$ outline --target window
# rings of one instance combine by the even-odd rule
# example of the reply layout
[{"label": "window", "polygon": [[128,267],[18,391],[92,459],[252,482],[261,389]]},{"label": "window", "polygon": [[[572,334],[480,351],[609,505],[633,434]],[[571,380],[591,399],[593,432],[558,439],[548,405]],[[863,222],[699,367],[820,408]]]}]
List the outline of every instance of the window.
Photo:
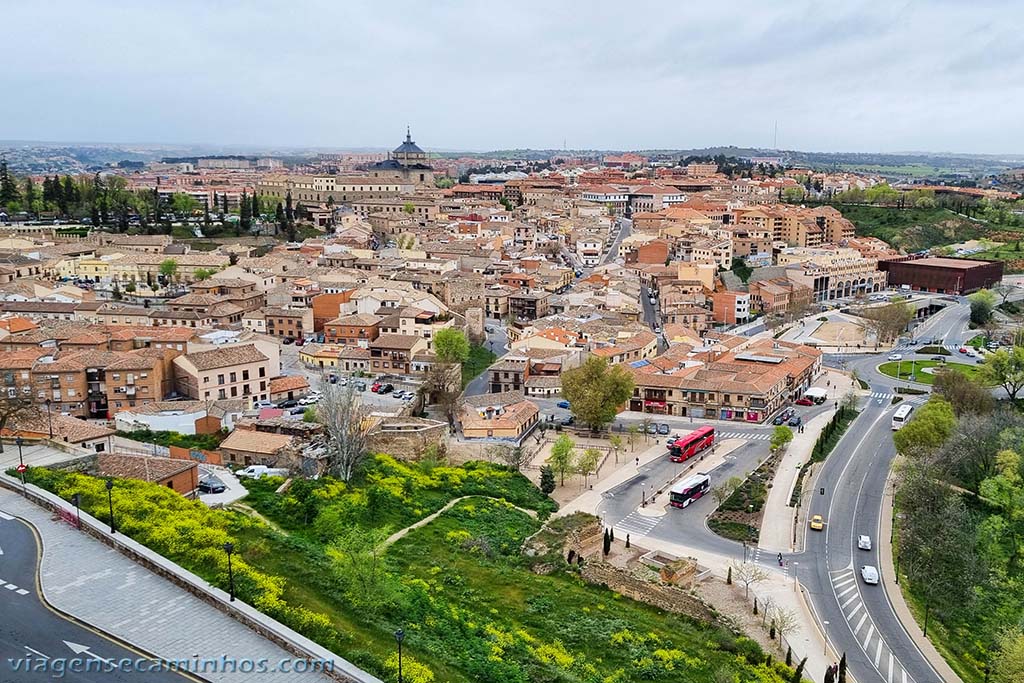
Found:
[{"label": "window", "polygon": [[219,389],[218,392],[218,399],[225,399],[226,397],[225,390],[223,389]]},{"label": "window", "polygon": [[266,368],[264,367],[260,367],[259,370],[259,377],[265,377],[266,373]]},{"label": "window", "polygon": [[204,385],[205,383],[209,383],[210,379],[210,377],[208,376],[204,376],[203,381]]},{"label": "window", "polygon": [[235,372],[231,372],[229,376],[230,376],[230,382],[233,383],[237,382],[237,373]]},{"label": "window", "polygon": [[244,381],[246,381],[250,379],[249,374],[249,370],[243,370],[242,375],[243,382]]},{"label": "window", "polygon": [[231,397],[237,397],[237,387],[233,386],[230,389],[230,393]]},{"label": "window", "polygon": [[266,389],[266,382],[261,381],[260,384],[260,391],[265,391]]},{"label": "window", "polygon": [[217,378],[217,383],[222,386],[225,382],[224,381],[224,376],[223,374],[219,374]]}]

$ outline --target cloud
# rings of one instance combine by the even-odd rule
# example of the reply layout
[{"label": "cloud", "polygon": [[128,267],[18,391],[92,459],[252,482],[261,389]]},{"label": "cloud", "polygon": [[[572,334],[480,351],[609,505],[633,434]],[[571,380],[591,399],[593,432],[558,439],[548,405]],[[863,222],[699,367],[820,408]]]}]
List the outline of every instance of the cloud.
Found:
[{"label": "cloud", "polygon": [[1004,131],[1015,129],[1024,100],[1024,60],[1018,42],[1024,19],[1011,2],[844,2],[604,2],[372,2],[183,0],[175,3],[57,2],[15,4],[5,9],[6,45],[0,92],[6,93],[0,138],[322,146],[393,146],[410,123],[419,142],[428,148],[575,147],[633,149],[734,144],[768,146],[777,120],[780,146],[799,149],[877,151],[920,149],[1013,153]]}]

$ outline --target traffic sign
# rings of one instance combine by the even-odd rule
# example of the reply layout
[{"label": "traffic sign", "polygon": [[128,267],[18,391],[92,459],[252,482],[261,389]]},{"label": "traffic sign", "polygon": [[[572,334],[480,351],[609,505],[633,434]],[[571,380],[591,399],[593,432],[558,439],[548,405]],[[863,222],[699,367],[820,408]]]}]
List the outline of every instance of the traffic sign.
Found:
[{"label": "traffic sign", "polygon": [[28,467],[24,464],[19,464],[16,468],[17,472],[22,473],[26,471]]}]

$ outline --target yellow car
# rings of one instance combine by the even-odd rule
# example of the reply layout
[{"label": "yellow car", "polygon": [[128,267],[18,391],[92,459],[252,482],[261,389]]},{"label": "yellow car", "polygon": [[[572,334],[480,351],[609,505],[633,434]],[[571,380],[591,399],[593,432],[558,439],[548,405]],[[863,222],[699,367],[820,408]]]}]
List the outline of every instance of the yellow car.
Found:
[{"label": "yellow car", "polygon": [[809,523],[812,530],[823,530],[825,522],[821,515],[813,515],[811,518]]}]

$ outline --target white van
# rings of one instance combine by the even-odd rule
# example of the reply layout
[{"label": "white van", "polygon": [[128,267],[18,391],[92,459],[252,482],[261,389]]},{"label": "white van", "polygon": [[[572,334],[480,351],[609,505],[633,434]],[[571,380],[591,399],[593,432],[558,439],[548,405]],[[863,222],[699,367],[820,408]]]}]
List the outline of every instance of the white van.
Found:
[{"label": "white van", "polygon": [[288,470],[283,468],[273,468],[263,465],[252,465],[235,472],[235,476],[257,479],[267,476],[288,476]]}]

